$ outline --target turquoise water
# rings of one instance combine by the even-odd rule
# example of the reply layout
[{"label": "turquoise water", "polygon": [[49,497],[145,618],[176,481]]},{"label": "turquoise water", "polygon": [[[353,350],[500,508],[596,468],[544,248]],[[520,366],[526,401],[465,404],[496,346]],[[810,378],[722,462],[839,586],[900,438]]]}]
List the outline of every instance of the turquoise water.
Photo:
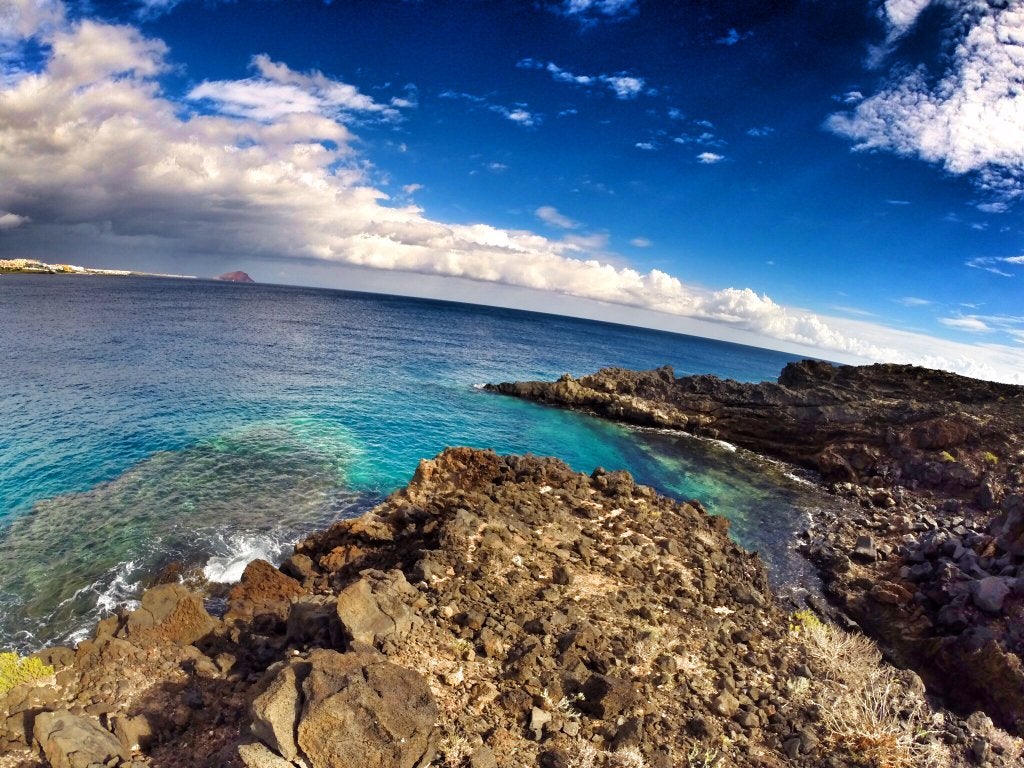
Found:
[{"label": "turquoise water", "polygon": [[762,552],[780,579],[801,571],[787,545],[807,507],[820,503],[815,493],[774,466],[708,442],[625,427],[480,391],[481,382],[583,374],[610,364],[642,369],[671,363],[679,374],[707,372],[744,380],[774,379],[790,355],[688,337],[579,320],[473,306],[310,289],[135,278],[3,276],[0,290],[0,645],[24,648],[73,639],[100,614],[136,597],[141,584],[171,562],[205,566],[208,577],[229,580],[251,556],[279,557],[299,535],[366,508],[409,480],[418,461],[454,444],[558,456],[578,470],[626,468],[642,481],[680,498],[700,497],[712,511],[731,517],[737,540]]}]

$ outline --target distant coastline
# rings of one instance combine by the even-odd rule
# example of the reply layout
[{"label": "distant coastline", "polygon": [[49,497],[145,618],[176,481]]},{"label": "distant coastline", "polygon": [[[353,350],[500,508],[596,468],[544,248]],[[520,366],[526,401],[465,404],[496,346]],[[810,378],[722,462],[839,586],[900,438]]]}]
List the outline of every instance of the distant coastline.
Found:
[{"label": "distant coastline", "polygon": [[142,272],[122,270],[90,268],[69,264],[51,264],[29,259],[0,259],[0,274],[55,274],[84,275],[115,276],[136,276],[196,279],[195,276]]}]

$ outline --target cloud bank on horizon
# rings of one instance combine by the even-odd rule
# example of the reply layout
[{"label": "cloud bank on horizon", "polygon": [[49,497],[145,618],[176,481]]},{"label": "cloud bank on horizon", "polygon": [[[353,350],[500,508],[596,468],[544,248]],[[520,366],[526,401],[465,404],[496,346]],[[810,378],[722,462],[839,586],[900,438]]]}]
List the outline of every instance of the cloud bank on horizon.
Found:
[{"label": "cloud bank on horizon", "polygon": [[[69,17],[58,0],[0,0],[0,232],[23,234],[30,245],[55,237],[209,255],[246,255],[274,259],[289,258],[468,279],[549,292],[706,321],[753,332],[770,344],[782,342],[863,359],[924,364],[976,376],[1024,383],[1024,350],[997,344],[969,345],[786,307],[748,287],[711,289],[689,284],[660,269],[637,270],[607,250],[607,236],[577,232],[581,225],[552,206],[537,207],[535,217],[558,232],[556,237],[481,223],[458,224],[434,220],[415,204],[396,204],[376,185],[352,130],[371,121],[399,121],[418,104],[406,88],[381,98],[317,71],[298,72],[260,52],[253,55],[249,78],[200,81],[178,101],[164,92],[159,79],[174,64],[167,46],[130,25]],[[867,147],[916,152],[930,160],[927,128],[887,107],[897,97],[883,90],[831,124]],[[943,158],[951,172],[977,171],[985,184],[1012,195],[1024,145],[974,144],[951,147]],[[636,12],[632,2],[567,0],[559,12],[595,19]],[[41,64],[30,70],[14,65],[17,51],[30,40],[43,47]],[[983,334],[993,323],[971,315],[949,319],[949,327]],[[1006,15],[980,13],[975,27],[1001,29]],[[894,29],[914,23],[909,12],[891,15]],[[706,151],[699,162],[716,164],[723,156]],[[620,98],[626,98],[613,82],[602,80]],[[651,244],[644,238],[634,238],[638,248]],[[964,98],[955,89],[946,101]],[[956,66],[969,68],[970,56]]]}]

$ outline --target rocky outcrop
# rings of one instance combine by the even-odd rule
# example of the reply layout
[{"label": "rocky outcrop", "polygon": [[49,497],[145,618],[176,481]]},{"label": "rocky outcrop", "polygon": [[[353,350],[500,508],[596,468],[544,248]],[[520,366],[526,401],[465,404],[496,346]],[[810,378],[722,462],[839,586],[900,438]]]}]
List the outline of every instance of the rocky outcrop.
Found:
[{"label": "rocky outcrop", "polygon": [[[70,747],[28,753],[33,734],[65,712],[114,751],[101,762],[108,766],[306,768],[565,766],[672,768],[679,765],[784,766],[863,765],[863,750],[887,748],[887,733],[875,744],[860,731],[836,724],[822,705],[837,688],[828,653],[813,653],[808,641],[812,618],[787,616],[770,593],[763,564],[727,538],[727,524],[694,505],[664,498],[622,472],[577,473],[555,460],[452,448],[420,465],[409,485],[360,518],[341,521],[299,543],[281,572],[259,563],[232,595],[230,622],[204,618],[186,591],[156,587],[136,612],[112,615],[77,650],[50,654],[62,666],[49,681],[20,686],[0,699],[0,746],[37,761],[77,753]],[[931,749],[918,725],[931,715],[915,676],[884,668],[884,713],[919,712],[898,736],[920,754]],[[959,761],[980,737],[992,766],[1010,765],[1015,756],[996,730],[947,717],[938,734]],[[857,673],[873,680],[876,657]]]},{"label": "rocky outcrop", "polygon": [[850,502],[849,514],[835,516],[824,509],[804,537],[803,549],[822,571],[830,599],[926,679],[930,688],[966,714],[981,708],[1003,725],[1024,734],[1024,450],[1024,389],[910,366],[884,365],[838,367],[824,362],[805,361],[787,365],[776,383],[747,384],[708,376],[675,377],[671,367],[639,372],[608,368],[577,380],[566,375],[556,382],[520,382],[488,386],[490,390],[557,406],[583,409],[617,421],[682,430],[700,436],[717,438],[818,471],[829,489]]},{"label": "rocky outcrop", "polygon": [[776,383],[747,384],[706,375],[676,378],[671,367],[641,372],[609,368],[577,380],[567,375],[555,382],[521,382],[487,385],[489,390],[558,406],[584,409],[612,419],[641,425],[667,427],[728,441],[818,471],[828,481],[868,482],[872,478],[910,488],[929,488],[962,495],[978,493],[987,476],[1024,449],[1024,388],[981,381],[937,371],[902,365],[840,366],[807,360],[787,365]]},{"label": "rocky outcrop", "polygon": [[252,284],[256,282],[246,273],[242,271],[231,271],[217,277],[216,280],[228,282]]}]

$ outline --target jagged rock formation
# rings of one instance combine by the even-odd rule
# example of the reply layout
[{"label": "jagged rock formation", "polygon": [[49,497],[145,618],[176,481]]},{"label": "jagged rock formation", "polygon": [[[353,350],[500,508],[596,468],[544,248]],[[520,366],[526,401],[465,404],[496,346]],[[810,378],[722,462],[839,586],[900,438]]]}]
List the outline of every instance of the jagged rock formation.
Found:
[{"label": "jagged rock formation", "polygon": [[671,367],[642,372],[608,369],[577,380],[566,375],[556,382],[522,382],[491,385],[492,391],[565,407],[578,408],[627,423],[675,428],[701,436],[716,437],[818,471],[834,492],[851,499],[855,507],[849,515],[818,520],[806,536],[805,551],[822,569],[830,598],[923,675],[931,687],[965,712],[983,709],[1006,726],[1024,734],[1024,452],[1024,387],[996,384],[911,366],[883,365],[838,367],[824,362],[805,361],[787,365],[776,383],[746,384],[707,376],[675,377]]}]

